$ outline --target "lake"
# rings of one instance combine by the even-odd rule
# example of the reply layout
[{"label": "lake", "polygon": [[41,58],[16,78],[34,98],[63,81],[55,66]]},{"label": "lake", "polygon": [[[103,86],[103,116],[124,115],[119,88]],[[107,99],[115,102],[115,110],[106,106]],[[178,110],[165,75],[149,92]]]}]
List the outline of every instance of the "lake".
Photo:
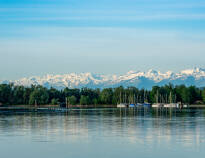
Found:
[{"label": "lake", "polygon": [[142,112],[130,110],[104,109],[98,110],[79,110],[66,113],[30,113],[0,114],[0,153],[2,158],[81,158],[131,158],[135,157],[144,158],[174,158],[183,157],[190,158],[194,157],[199,158],[204,158],[205,152],[205,110],[197,110],[180,113],[170,113]]}]

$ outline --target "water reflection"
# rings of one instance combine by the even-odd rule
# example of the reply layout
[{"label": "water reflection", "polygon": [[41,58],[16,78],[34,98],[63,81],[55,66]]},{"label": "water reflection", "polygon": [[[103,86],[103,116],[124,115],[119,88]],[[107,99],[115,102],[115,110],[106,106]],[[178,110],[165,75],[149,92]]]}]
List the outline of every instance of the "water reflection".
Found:
[{"label": "water reflection", "polygon": [[[66,146],[73,149],[72,150],[75,154],[80,154],[78,157],[85,157],[88,152],[84,151],[84,155],[75,152],[85,148],[86,144],[87,147],[92,146],[92,153],[100,149],[97,148],[101,147],[111,151],[106,157],[114,156],[118,152],[118,157],[125,156],[124,151],[131,152],[126,154],[127,157],[137,154],[142,154],[146,157],[150,157],[154,155],[159,157],[173,151],[177,153],[186,154],[191,157],[196,152],[200,152],[205,153],[202,149],[205,145],[205,112],[196,110],[195,111],[180,113],[176,113],[172,115],[164,113],[148,112],[142,112],[130,110],[122,111],[112,109],[110,110],[90,110],[74,111],[63,114],[46,114],[30,113],[10,115],[0,115],[0,147],[3,147],[6,143],[18,140],[23,141],[18,145],[24,147],[26,141],[29,143],[33,142],[39,145],[45,143],[58,144],[57,148],[62,148]],[[79,145],[75,148],[74,144]],[[53,155],[48,154],[51,158]],[[191,150],[191,153],[187,153]]]}]

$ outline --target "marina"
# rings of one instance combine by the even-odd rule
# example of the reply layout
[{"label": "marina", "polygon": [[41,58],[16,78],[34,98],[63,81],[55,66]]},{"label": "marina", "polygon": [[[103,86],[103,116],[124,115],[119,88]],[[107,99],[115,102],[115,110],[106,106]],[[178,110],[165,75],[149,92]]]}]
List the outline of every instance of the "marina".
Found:
[{"label": "marina", "polygon": [[80,106],[80,105],[67,108],[58,106],[43,107],[25,107],[27,106],[22,107],[14,106],[0,107],[0,113],[11,113],[9,114],[16,113],[66,113],[70,111],[90,110],[108,110],[106,109],[115,110],[128,110],[139,111],[166,112],[184,112],[189,111],[195,109],[205,109],[205,105],[187,105],[181,106],[178,104],[147,104],[149,103],[141,104],[124,104],[122,103],[115,106],[112,105],[108,106],[110,105],[101,106],[97,107],[93,105],[87,106]]}]

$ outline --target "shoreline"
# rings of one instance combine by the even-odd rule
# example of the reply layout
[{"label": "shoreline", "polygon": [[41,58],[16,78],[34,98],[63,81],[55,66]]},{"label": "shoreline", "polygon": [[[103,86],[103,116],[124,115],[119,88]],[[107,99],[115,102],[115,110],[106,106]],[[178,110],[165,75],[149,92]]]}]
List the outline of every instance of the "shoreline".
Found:
[{"label": "shoreline", "polygon": [[69,108],[51,107],[10,107],[12,106],[6,107],[0,107],[0,114],[9,114],[28,113],[65,113],[75,111],[87,111],[112,110],[119,111],[123,113],[126,112],[133,111],[134,113],[141,112],[162,113],[160,114],[175,113],[194,112],[195,110],[199,110],[201,111],[205,110],[205,105],[197,107],[196,108],[196,105],[188,108],[178,109],[180,108],[142,108],[144,107],[136,108],[126,108],[108,107],[100,107],[92,108],[94,107],[87,108],[89,107],[79,108],[77,107],[73,108]]},{"label": "shoreline", "polygon": [[[0,109],[7,108],[11,109],[12,108],[23,108],[27,109],[31,108],[29,109],[36,108],[62,108],[66,109],[66,107],[60,107],[60,105],[51,105],[47,104],[49,105],[36,105],[38,106],[32,105],[2,105],[1,104]],[[76,104],[78,105],[68,105],[67,109],[79,108],[81,109],[92,108],[96,109],[94,108],[117,108],[117,105],[108,105],[104,104],[94,105],[82,105]],[[188,105],[188,107],[184,109],[196,108],[204,108],[205,110],[205,104],[192,104],[190,105]],[[157,108],[155,107],[149,107],[152,108]],[[136,106],[135,108],[137,108]],[[159,106],[158,108],[160,108]]]}]

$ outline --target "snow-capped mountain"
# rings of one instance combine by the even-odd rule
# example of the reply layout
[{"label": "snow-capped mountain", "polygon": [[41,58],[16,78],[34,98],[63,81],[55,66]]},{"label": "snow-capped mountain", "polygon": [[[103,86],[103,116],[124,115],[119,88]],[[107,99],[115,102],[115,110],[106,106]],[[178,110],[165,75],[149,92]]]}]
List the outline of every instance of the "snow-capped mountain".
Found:
[{"label": "snow-capped mountain", "polygon": [[140,88],[144,88],[149,89],[154,85],[158,85],[160,86],[166,84],[171,83],[175,85],[184,84],[188,86],[193,85],[200,87],[205,87],[205,69],[197,68],[193,69],[182,70],[180,73],[174,73],[170,71],[163,73],[159,71],[153,70],[149,70],[148,72],[134,71],[130,71],[123,75],[106,75],[87,73],[79,73],[81,74],[73,73],[61,75],[46,75],[42,77],[37,76],[33,77],[25,78],[13,81],[1,81],[1,83],[7,83],[12,82],[17,85],[31,86],[32,84],[37,85],[42,85],[48,88],[53,87],[58,89],[62,89],[66,87],[73,88],[80,88],[84,87],[93,88],[101,88],[122,86],[126,87],[133,86]]}]

